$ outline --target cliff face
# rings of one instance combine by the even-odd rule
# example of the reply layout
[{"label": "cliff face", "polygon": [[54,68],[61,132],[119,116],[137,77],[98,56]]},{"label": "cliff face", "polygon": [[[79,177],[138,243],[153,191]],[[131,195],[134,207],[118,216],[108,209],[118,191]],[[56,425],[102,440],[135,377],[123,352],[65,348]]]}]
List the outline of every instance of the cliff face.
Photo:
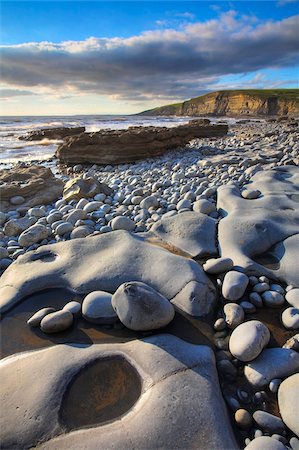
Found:
[{"label": "cliff face", "polygon": [[140,113],[144,115],[166,115],[189,116],[205,115],[218,116],[278,116],[287,115],[291,116],[299,114],[299,89],[283,89],[281,90],[256,90],[222,91],[210,93],[175,105],[169,105]]}]

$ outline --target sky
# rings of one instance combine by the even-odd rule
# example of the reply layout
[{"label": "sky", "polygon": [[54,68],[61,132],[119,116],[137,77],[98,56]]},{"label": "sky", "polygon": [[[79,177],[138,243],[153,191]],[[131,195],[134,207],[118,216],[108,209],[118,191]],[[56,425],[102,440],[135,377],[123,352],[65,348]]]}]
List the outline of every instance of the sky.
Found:
[{"label": "sky", "polygon": [[1,79],[0,83],[1,115],[62,115],[85,114],[131,114],[165,104],[176,103],[214,90],[227,89],[272,88],[298,88],[299,62],[299,4],[297,0],[235,1],[151,1],[49,1],[43,0],[27,1],[1,0]]}]

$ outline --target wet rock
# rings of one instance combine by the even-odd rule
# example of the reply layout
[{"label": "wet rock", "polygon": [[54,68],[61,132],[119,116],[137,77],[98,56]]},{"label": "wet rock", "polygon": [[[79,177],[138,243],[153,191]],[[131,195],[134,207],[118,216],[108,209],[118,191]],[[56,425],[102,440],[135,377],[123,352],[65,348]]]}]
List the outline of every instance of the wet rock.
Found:
[{"label": "wet rock", "polygon": [[19,139],[27,141],[32,141],[46,139],[56,140],[60,140],[65,138],[69,136],[73,136],[85,132],[85,127],[58,127],[54,128],[46,128],[39,130],[34,130],[30,132],[23,136],[20,136]]}]

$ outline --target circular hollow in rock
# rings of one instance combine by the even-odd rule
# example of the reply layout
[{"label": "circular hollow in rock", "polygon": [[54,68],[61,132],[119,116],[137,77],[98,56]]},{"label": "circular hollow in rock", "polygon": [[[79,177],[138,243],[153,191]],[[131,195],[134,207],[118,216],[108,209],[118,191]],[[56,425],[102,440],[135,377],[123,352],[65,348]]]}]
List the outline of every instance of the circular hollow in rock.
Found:
[{"label": "circular hollow in rock", "polygon": [[59,413],[61,425],[68,431],[87,427],[91,427],[111,421],[121,416],[129,410],[136,402],[140,397],[142,385],[140,377],[136,370],[126,359],[121,356],[114,356],[96,360],[89,365],[83,368],[71,381],[63,398],[62,405]]}]

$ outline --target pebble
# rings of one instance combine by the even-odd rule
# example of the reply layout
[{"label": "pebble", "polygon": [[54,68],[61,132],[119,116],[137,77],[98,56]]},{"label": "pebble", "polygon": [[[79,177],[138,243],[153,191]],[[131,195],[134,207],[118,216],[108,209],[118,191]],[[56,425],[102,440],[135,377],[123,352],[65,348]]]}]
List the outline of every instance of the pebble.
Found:
[{"label": "pebble", "polygon": [[290,305],[296,308],[299,308],[299,288],[293,288],[286,293],[285,298]]},{"label": "pebble", "polygon": [[242,301],[239,303],[241,307],[242,307],[245,313],[254,313],[256,311],[256,307],[251,303],[247,301]]},{"label": "pebble", "polygon": [[263,302],[262,297],[258,294],[260,293],[255,292],[251,292],[249,295],[249,299],[251,303],[255,306],[259,308],[263,307]]},{"label": "pebble", "polygon": [[89,229],[91,228],[85,225],[83,225],[75,228],[71,231],[70,238],[73,239],[79,238],[83,238],[91,234],[93,230]]},{"label": "pebble", "polygon": [[240,299],[243,295],[246,289],[249,282],[248,277],[244,274],[240,272],[234,271],[230,271],[226,273],[223,281],[222,292],[223,297],[228,300],[233,301]]},{"label": "pebble", "polygon": [[2,259],[8,257],[8,252],[7,248],[1,247],[0,248],[0,259]]},{"label": "pebble", "polygon": [[295,437],[292,437],[289,442],[290,446],[291,446],[292,450],[299,450],[299,439]]},{"label": "pebble", "polygon": [[224,307],[223,312],[224,310],[224,315],[225,321],[228,327],[232,329],[236,328],[243,320],[244,318],[244,310],[238,305],[234,303],[227,303]]},{"label": "pebble", "polygon": [[41,330],[45,333],[55,333],[67,330],[72,325],[73,321],[73,314],[66,310],[60,310],[55,312],[48,314],[42,319],[40,324]]},{"label": "pebble", "polygon": [[64,234],[72,232],[73,228],[74,228],[72,224],[68,222],[64,222],[60,224],[59,224],[55,230],[55,233],[60,236],[63,236]]},{"label": "pebble", "polygon": [[194,201],[193,207],[193,211],[204,214],[208,214],[207,215],[215,211],[216,211],[216,209],[215,204],[206,199],[202,199],[195,202]]},{"label": "pebble", "polygon": [[111,302],[112,298],[112,294],[104,291],[93,291],[86,296],[83,301],[82,306],[82,314],[85,319],[89,322],[99,324],[112,324],[118,322],[118,317],[113,308]]},{"label": "pebble", "polygon": [[226,327],[226,323],[224,319],[225,318],[220,318],[216,320],[214,324],[214,329],[217,331],[223,331]]},{"label": "pebble", "polygon": [[245,189],[241,192],[242,197],[246,199],[258,199],[256,198],[260,197],[261,193],[259,190],[255,190]]},{"label": "pebble", "polygon": [[152,195],[145,198],[140,202],[140,206],[142,209],[157,208],[159,205],[159,203],[156,197],[157,196]]},{"label": "pebble", "polygon": [[213,258],[208,260],[203,264],[203,268],[206,273],[213,274],[218,274],[229,271],[233,268],[233,261],[229,258]]},{"label": "pebble", "polygon": [[47,227],[43,225],[39,225],[37,224],[30,227],[26,230],[21,233],[18,240],[19,245],[25,247],[29,246],[38,242],[48,237],[49,235],[49,231]]},{"label": "pebble", "polygon": [[72,313],[74,317],[79,317],[81,314],[81,303],[80,303],[76,301],[70,301],[72,302],[68,302],[63,308],[63,310],[66,310]]},{"label": "pebble", "polygon": [[274,438],[267,436],[261,436],[254,439],[246,446],[244,450],[287,450],[287,447],[281,443],[281,442]]},{"label": "pebble", "polygon": [[125,216],[118,216],[111,220],[111,227],[113,231],[118,230],[120,230],[133,231],[135,227],[135,223],[129,218]]},{"label": "pebble", "polygon": [[239,409],[235,412],[235,420],[238,426],[243,429],[248,429],[251,427],[253,420],[252,422],[252,417],[250,413],[245,409],[241,409],[243,408]]},{"label": "pebble", "polygon": [[175,312],[171,303],[156,290],[144,283],[140,282],[129,282],[121,285],[114,294],[112,298],[112,305],[122,323],[128,328],[137,331],[144,331],[161,328],[167,325],[174,317]]},{"label": "pebble", "polygon": [[45,316],[56,311],[55,308],[51,307],[45,307],[36,312],[35,314],[28,319],[27,324],[32,327],[38,327]]},{"label": "pebble", "polygon": [[282,381],[282,380],[277,378],[272,380],[271,380],[269,384],[269,390],[273,393],[277,393],[279,387]]},{"label": "pebble", "polygon": [[283,422],[279,417],[275,416],[274,415],[264,411],[258,411],[260,410],[253,412],[253,418],[259,427],[263,430],[267,432],[274,433],[279,433],[284,431],[285,430],[285,426]]},{"label": "pebble", "polygon": [[8,258],[4,258],[0,260],[0,269],[2,270],[7,268],[12,262],[12,260]]},{"label": "pebble", "polygon": [[13,205],[20,205],[24,203],[25,202],[25,198],[22,196],[14,196],[10,198],[10,203]]},{"label": "pebble", "polygon": [[294,330],[299,329],[299,308],[290,307],[286,309],[285,309],[282,314],[282,322],[285,328]]},{"label": "pebble", "polygon": [[259,282],[253,286],[253,292],[262,293],[268,291],[270,288],[269,284],[265,282]]},{"label": "pebble", "polygon": [[83,208],[83,209],[86,213],[90,213],[99,209],[103,204],[102,202],[96,201],[91,201],[93,202],[88,202]]},{"label": "pebble", "polygon": [[262,294],[262,297],[264,305],[272,308],[279,307],[284,304],[285,300],[283,296],[278,292],[274,291],[267,291]]},{"label": "pebble", "polygon": [[254,359],[261,353],[263,349],[268,343],[270,339],[270,333],[268,329],[262,322],[256,320],[252,320],[241,324],[234,329],[231,335],[229,343],[229,349],[233,356],[240,360],[245,362],[250,361]]}]

